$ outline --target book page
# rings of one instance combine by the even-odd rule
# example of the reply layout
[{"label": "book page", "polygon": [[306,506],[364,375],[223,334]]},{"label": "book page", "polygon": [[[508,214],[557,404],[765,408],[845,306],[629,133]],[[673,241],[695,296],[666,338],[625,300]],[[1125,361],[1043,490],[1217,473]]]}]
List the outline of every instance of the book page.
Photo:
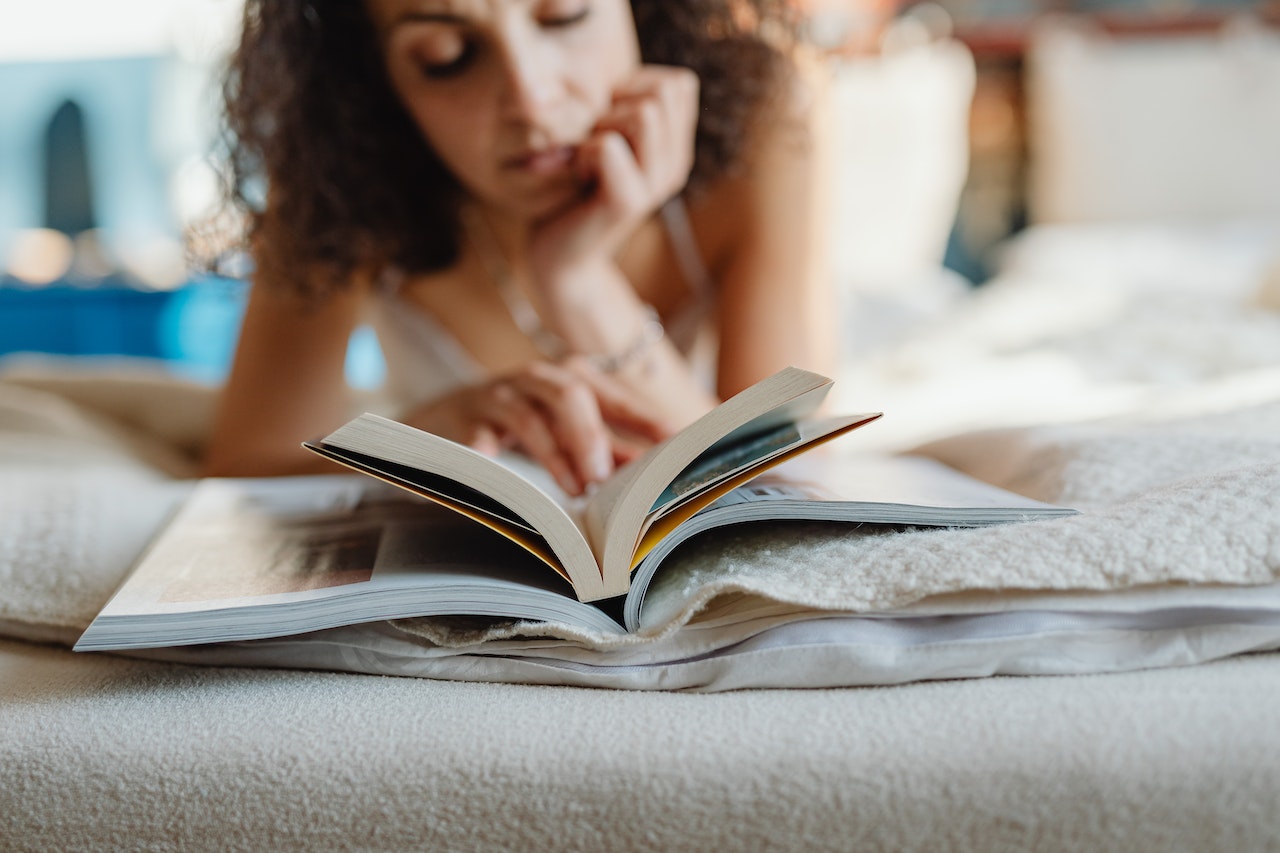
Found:
[{"label": "book page", "polygon": [[[635,500],[634,493],[640,484],[652,481],[659,485],[659,494],[645,510],[693,492],[715,480],[713,469],[722,468],[712,459],[735,459],[739,466],[750,458],[750,439],[790,428],[817,409],[830,387],[831,381],[818,375],[792,368],[763,381],[725,402],[674,436],[654,447],[620,471],[593,494],[587,506],[586,523],[589,541],[598,557],[603,557],[606,528],[625,499]],[[704,471],[700,473],[692,470],[699,460],[704,460]],[[742,445],[746,452],[735,452],[736,445]]]},{"label": "book page", "polygon": [[314,452],[418,494],[485,524],[500,534],[530,550],[552,568],[569,578],[580,600],[589,601],[604,597],[599,565],[576,518],[569,513],[565,495],[557,489],[548,492],[549,477],[521,470],[457,443],[368,412],[351,421],[320,441],[303,445]]},{"label": "book page", "polygon": [[768,472],[752,483],[763,491],[756,497],[873,504],[885,504],[966,511],[987,509],[1073,512],[1001,488],[969,476],[935,460],[919,456],[870,454],[835,448],[818,456],[799,456]]},{"label": "book page", "polygon": [[655,503],[655,508],[645,518],[641,526],[639,539],[632,555],[631,569],[635,567],[656,545],[704,508],[746,483],[789,460],[813,455],[814,450],[834,438],[878,418],[878,413],[805,421],[794,424],[785,437],[776,432],[750,443],[765,454],[740,464],[722,464],[722,454],[718,453],[704,463],[721,472],[712,477],[702,471],[703,460],[696,460],[678,479],[689,477],[705,484],[696,490],[690,489],[666,503]]},{"label": "book page", "polygon": [[[817,410],[830,388],[831,380],[809,371],[789,367],[739,393],[623,469],[592,496],[587,507],[588,539],[601,567],[606,594],[621,594],[626,592],[640,537],[655,504],[660,504],[664,490],[702,456],[718,457],[722,452],[787,425],[800,422]],[[688,478],[679,499],[688,500],[691,494],[706,493],[752,465],[739,459],[728,469],[710,478],[696,474]]]},{"label": "book page", "polygon": [[361,586],[411,585],[433,573],[460,573],[539,583],[571,595],[567,582],[550,583],[536,560],[525,551],[442,508],[409,498],[364,477],[203,481],[186,506],[159,537],[105,614],[124,608],[134,613],[237,607],[337,595]]},{"label": "book page", "polygon": [[202,480],[177,515],[158,536],[124,584],[81,637],[76,650],[122,649],[240,640],[307,632],[362,622],[421,616],[473,616],[555,621],[613,633],[622,630],[604,611],[578,601],[569,582],[550,572],[528,551],[443,507],[417,500],[365,476]]},{"label": "book page", "polygon": [[1001,489],[925,457],[891,456],[844,451],[831,444],[791,459],[760,474],[655,538],[636,570],[624,609],[628,630],[638,630],[648,586],[666,558],[688,539],[713,530],[747,522],[812,521],[863,524],[974,527],[1077,514],[1074,509],[1048,504]]}]

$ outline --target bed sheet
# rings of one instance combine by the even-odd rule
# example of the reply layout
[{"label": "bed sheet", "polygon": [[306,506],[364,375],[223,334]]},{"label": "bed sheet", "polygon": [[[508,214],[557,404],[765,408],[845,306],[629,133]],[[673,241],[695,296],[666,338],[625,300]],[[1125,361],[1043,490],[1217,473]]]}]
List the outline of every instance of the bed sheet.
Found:
[{"label": "bed sheet", "polygon": [[862,442],[894,450],[967,431],[1007,426],[1079,423],[1109,417],[1195,415],[1280,399],[1280,219],[1033,226],[1002,246],[992,261],[998,274],[979,288],[958,287],[953,276],[924,277],[892,294],[848,294],[846,327],[866,334],[873,345],[866,349],[858,333],[846,336],[841,378],[833,392],[837,410],[861,411],[869,406],[887,412],[880,429],[863,431]]}]

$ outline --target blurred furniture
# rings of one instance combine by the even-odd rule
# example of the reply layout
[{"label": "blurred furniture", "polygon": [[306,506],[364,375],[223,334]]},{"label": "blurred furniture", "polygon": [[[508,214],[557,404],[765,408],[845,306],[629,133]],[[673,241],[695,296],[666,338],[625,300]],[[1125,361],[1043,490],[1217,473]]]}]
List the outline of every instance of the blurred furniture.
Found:
[{"label": "blurred furniture", "polygon": [[893,289],[941,267],[968,168],[968,118],[975,83],[973,56],[961,42],[929,32],[921,23],[908,19],[895,22],[879,53],[843,56],[834,61],[830,101],[833,113],[832,268],[842,287],[859,290]]},{"label": "blurred furniture", "polygon": [[105,280],[92,288],[64,283],[38,288],[0,286],[0,357],[37,353],[70,356],[114,356],[163,360],[174,371],[209,380],[219,379],[228,368],[243,308],[246,286],[240,281],[208,277],[193,280],[172,291],[148,291]]},{"label": "blurred furniture", "polygon": [[1085,19],[1049,19],[1032,31],[1026,57],[1028,156],[1028,208],[1031,220],[1038,223],[1175,220],[1215,220],[1280,216],[1280,169],[1275,165],[1280,146],[1280,30],[1268,28],[1256,19],[1239,18],[1212,30],[1161,35],[1112,33]]},{"label": "blurred furniture", "polygon": [[[955,20],[955,37],[969,47],[975,57],[977,76],[971,121],[969,177],[960,204],[956,240],[958,253],[967,259],[971,277],[978,281],[991,274],[992,250],[1007,237],[1026,226],[1029,216],[1043,215],[1045,211],[1029,212],[1029,183],[1045,187],[1046,169],[1032,164],[1027,133],[1044,131],[1043,123],[1030,128],[1028,112],[1040,109],[1040,95],[1026,91],[1031,82],[1026,74],[1045,32],[1064,25],[1085,34],[1097,45],[1108,36],[1115,51],[1138,54],[1161,41],[1213,40],[1226,24],[1229,30],[1242,20],[1253,20],[1255,31],[1275,30],[1280,23],[1280,3],[1275,0],[1192,0],[1176,4],[1122,0],[1057,0],[1053,2],[985,2],[981,0],[938,0]],[[1109,113],[1128,125],[1144,116],[1141,104],[1122,114]],[[1092,58],[1078,54],[1076,58],[1092,64],[1099,59],[1097,50]],[[1174,76],[1186,82],[1185,71]],[[1194,89],[1188,93],[1194,101],[1198,96]],[[1228,45],[1240,42],[1229,36]],[[1181,140],[1164,140],[1177,146]]]},{"label": "blurred furniture", "polygon": [[973,56],[966,46],[947,35],[946,22],[934,16],[910,14],[896,19],[883,33],[876,52],[844,52],[833,57],[829,104],[832,110],[829,255],[832,275],[842,302],[841,355],[851,361],[895,338],[904,327],[944,308],[968,289],[968,282],[946,267],[948,248],[969,166],[969,119],[975,80]]}]

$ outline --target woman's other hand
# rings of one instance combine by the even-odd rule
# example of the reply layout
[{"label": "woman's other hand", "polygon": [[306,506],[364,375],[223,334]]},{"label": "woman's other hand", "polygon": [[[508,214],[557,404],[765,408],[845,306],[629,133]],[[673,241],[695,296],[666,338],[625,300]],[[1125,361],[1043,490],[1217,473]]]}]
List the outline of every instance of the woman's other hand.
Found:
[{"label": "woman's other hand", "polygon": [[632,402],[625,390],[582,358],[571,358],[559,363],[537,362],[476,385],[467,386],[416,408],[402,418],[406,423],[493,455],[505,449],[517,450],[542,465],[568,494],[581,494],[589,484],[602,481],[652,443],[666,438],[672,430]]},{"label": "woman's other hand", "polygon": [[685,186],[693,164],[699,100],[699,82],[695,73],[686,68],[646,65],[615,90],[610,106],[577,150],[575,168],[585,188],[583,198],[538,223],[532,234],[530,258],[536,274],[545,280],[566,267],[609,261],[642,222]]}]

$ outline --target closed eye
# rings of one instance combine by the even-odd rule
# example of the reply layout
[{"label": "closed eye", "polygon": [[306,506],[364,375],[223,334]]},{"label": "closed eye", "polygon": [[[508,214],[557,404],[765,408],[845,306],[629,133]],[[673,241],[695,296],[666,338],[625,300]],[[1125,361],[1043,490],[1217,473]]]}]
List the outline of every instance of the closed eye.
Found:
[{"label": "closed eye", "polygon": [[567,28],[572,27],[585,21],[589,16],[591,10],[590,6],[585,6],[579,11],[568,15],[547,17],[540,19],[539,23],[544,27],[553,29],[560,28]]},{"label": "closed eye", "polygon": [[457,56],[447,62],[437,63],[424,62],[420,63],[421,73],[428,78],[437,79],[446,79],[457,76],[467,69],[474,60],[477,50],[475,43],[468,40],[463,45]]}]

